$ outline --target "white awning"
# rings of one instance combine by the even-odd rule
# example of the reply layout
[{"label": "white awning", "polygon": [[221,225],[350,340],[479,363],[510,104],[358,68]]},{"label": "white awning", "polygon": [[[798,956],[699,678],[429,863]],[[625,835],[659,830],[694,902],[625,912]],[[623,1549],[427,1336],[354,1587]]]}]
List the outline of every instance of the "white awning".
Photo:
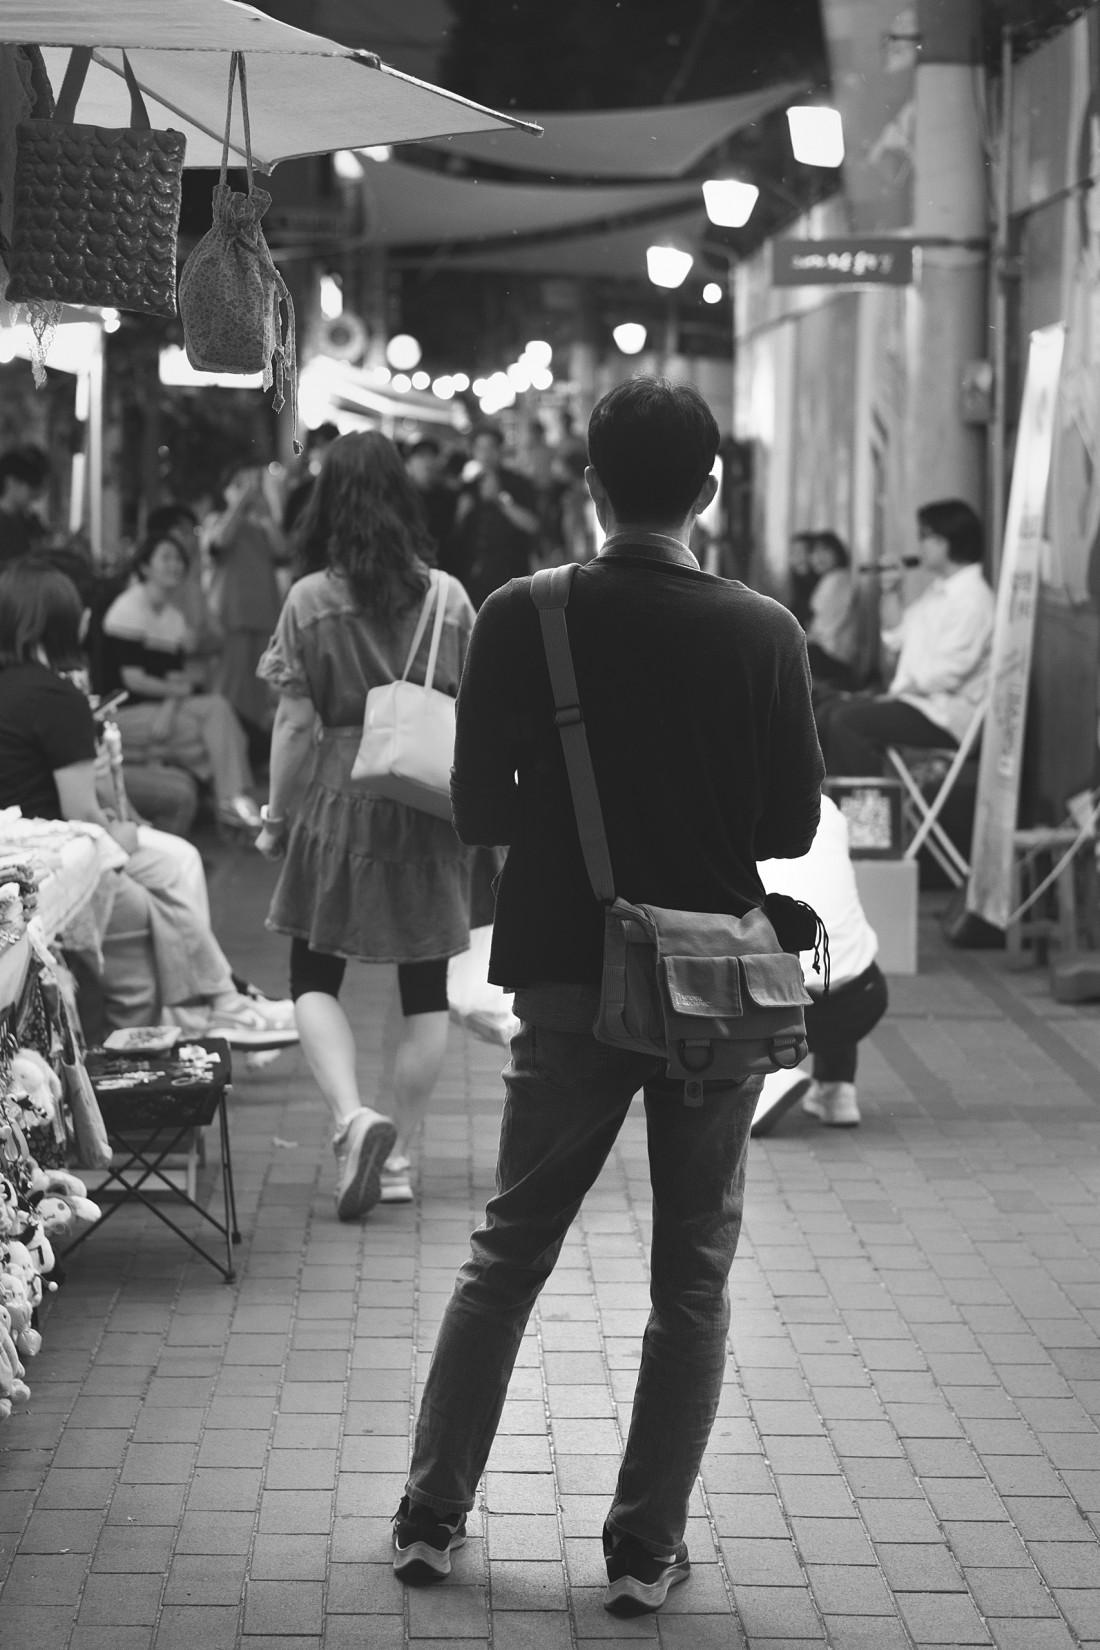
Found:
[{"label": "white awning", "polygon": [[[186,137],[188,167],[215,167],[220,164],[231,52],[246,53],[253,156],[258,168],[268,173],[282,159],[336,150],[426,140],[458,132],[534,130],[530,124],[485,108],[392,69],[371,55],[283,24],[235,0],[33,0],[0,0],[0,42],[40,44],[56,95],[72,44],[96,48],[76,115],[81,122],[112,127],[129,125],[129,96],[122,74],[121,53],[125,49],[147,102],[153,126],[180,129]],[[238,165],[242,154],[238,106],[231,163]]]}]

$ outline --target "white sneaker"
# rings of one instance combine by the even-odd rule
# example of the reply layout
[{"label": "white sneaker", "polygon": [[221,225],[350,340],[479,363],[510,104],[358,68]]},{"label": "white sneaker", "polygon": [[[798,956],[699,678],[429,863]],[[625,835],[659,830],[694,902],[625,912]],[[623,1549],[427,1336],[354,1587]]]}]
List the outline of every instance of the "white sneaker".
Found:
[{"label": "white sneaker", "polygon": [[860,1124],[861,1116],[857,1102],[855,1084],[847,1082],[821,1083],[813,1080],[802,1100],[802,1109],[828,1126],[841,1127],[852,1127]]},{"label": "white sneaker", "polygon": [[294,1017],[293,1003],[288,1000],[255,999],[233,991],[211,1003],[193,1007],[176,1007],[170,1011],[173,1021],[190,1035],[222,1037],[234,1047],[243,1048],[277,1049],[297,1043],[299,1039]]},{"label": "white sneaker", "polygon": [[411,1203],[414,1197],[410,1176],[410,1162],[407,1157],[390,1156],[386,1161],[381,1172],[379,1202],[384,1203]]},{"label": "white sneaker", "polygon": [[382,1168],[396,1141],[396,1127],[392,1121],[370,1108],[364,1107],[354,1115],[333,1142],[338,1174],[335,1197],[337,1218],[343,1221],[353,1221],[370,1210],[379,1201]]}]

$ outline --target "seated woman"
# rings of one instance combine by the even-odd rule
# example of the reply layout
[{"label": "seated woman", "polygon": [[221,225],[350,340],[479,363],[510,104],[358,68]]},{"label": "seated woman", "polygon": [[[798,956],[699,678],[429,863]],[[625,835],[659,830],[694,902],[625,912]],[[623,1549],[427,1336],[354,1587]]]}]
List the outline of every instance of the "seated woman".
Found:
[{"label": "seated woman", "polygon": [[116,714],[127,763],[166,762],[212,782],[222,823],[258,833],[261,817],[252,794],[246,735],[228,701],[220,695],[197,692],[187,667],[191,640],[189,629],[173,598],[186,576],[187,564],[183,550],[173,537],[151,534],[141,543],[134,562],[135,581],[112,602],[102,621],[103,688],[106,692],[125,687],[130,699]]},{"label": "seated woman", "polygon": [[815,686],[826,685],[835,689],[851,689],[855,684],[854,670],[858,644],[855,593],[850,570],[850,555],[843,541],[831,530],[813,534],[809,555],[810,565],[816,579],[809,601],[809,622],[807,626],[807,649]]},{"label": "seated woman", "polygon": [[[97,800],[95,723],[86,697],[66,674],[81,668],[82,602],[71,580],[51,566],[28,560],[0,574],[0,806],[18,805],[25,816],[89,821],[104,828],[128,856],[124,870],[111,873],[113,904],[104,950],[109,961],[113,942],[146,938],[119,966],[120,977],[105,979],[106,994],[116,1024],[148,1023],[165,1013],[192,1035],[221,1035],[240,1047],[270,1047],[297,1041],[291,1004],[246,996],[237,989],[229,963],[212,933],[200,855],[190,843],[111,816]],[[150,968],[155,989],[150,991],[143,971]]]}]

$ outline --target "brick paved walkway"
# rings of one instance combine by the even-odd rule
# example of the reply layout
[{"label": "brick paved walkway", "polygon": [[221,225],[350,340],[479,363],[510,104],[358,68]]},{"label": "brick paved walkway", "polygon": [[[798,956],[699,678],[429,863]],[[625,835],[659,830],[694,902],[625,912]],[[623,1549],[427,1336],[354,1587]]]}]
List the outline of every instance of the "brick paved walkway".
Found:
[{"label": "brick paved walkway", "polygon": [[[1009,976],[998,957],[942,952],[929,928],[922,977],[895,983],[893,1012],[864,1054],[862,1129],[841,1135],[793,1118],[752,1150],[746,1229],[732,1278],[734,1355],[688,1534],[695,1569],[659,1617],[618,1623],[601,1610],[599,1532],[611,1489],[645,1321],[648,1200],[643,1134],[635,1117],[572,1233],[525,1342],[469,1541],[447,1586],[403,1595],[388,1569],[388,1521],[401,1487],[412,1402],[452,1278],[492,1180],[501,1054],[456,1033],[426,1144],[422,1204],[376,1212],[362,1228],[335,1223],[328,1132],[297,1050],[236,1086],[231,1122],[244,1236],[237,1284],[227,1288],[144,1211],[125,1211],[79,1252],[49,1312],[30,1405],[0,1429],[0,1647],[221,1650],[230,1646],[381,1650],[412,1644],[555,1650],[624,1638],[694,1649],[991,1645],[1013,1650],[1100,1646],[1100,1108],[1100,1014],[1052,1005],[1040,976]],[[238,855],[219,868],[217,903],[236,958],[271,990],[280,987],[283,947],[260,933],[267,870]],[[364,1048],[377,1047],[383,1003],[375,973],[356,973]]]}]

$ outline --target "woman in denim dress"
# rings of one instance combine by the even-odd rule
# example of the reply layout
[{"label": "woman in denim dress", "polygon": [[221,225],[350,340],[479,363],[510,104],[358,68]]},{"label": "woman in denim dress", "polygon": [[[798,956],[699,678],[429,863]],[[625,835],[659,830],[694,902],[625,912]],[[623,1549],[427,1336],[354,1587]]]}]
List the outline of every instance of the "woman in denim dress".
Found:
[{"label": "woman in denim dress", "polygon": [[[468,947],[472,851],[462,845],[448,820],[364,792],[350,777],[361,734],[367,692],[400,676],[429,584],[431,547],[414,491],[394,445],[379,433],[344,435],[329,448],[299,534],[306,564],[328,563],[292,586],[258,674],[280,693],[273,737],[269,804],[258,848],[282,864],[267,926],[291,936],[291,990],[303,1052],[334,1115],[338,1218],[354,1220],[377,1202],[411,1199],[407,1151],[423,1120],[445,1053],[448,1019],[446,961]],[[404,1025],[393,1057],[392,1102],[396,1123],[362,1102],[357,1081],[355,1039],[338,997],[347,959],[396,964]],[[456,695],[474,613],[463,588],[451,579],[434,685]],[[431,626],[412,666],[411,680],[423,680]]]}]

